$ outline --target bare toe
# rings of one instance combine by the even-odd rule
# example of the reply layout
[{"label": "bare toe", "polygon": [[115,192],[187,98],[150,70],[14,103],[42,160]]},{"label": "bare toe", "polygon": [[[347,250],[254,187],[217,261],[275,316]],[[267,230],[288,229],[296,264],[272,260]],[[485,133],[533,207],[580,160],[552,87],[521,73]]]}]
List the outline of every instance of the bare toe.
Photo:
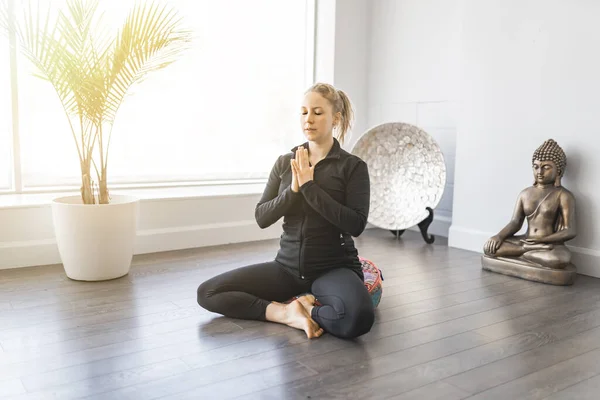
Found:
[{"label": "bare toe", "polygon": [[313,326],[313,337],[318,338],[316,337],[320,337],[323,333],[323,328],[320,327],[316,322],[311,319],[311,322]]},{"label": "bare toe", "polygon": [[308,322],[307,329],[305,329],[306,334],[309,339],[316,338],[320,337],[323,333],[323,329],[319,327],[319,325],[311,319],[309,319]]},{"label": "bare toe", "polygon": [[309,319],[311,331],[312,333],[312,337],[320,337],[323,333],[323,329],[319,326],[317,322],[316,322],[311,318]]}]

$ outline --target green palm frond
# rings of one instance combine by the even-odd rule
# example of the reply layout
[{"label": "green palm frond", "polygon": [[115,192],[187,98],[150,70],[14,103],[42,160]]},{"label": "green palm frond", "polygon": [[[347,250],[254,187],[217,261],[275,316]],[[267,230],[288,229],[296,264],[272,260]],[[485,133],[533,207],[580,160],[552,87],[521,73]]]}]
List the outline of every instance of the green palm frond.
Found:
[{"label": "green palm frond", "polygon": [[[106,185],[106,173],[111,129],[108,130],[108,140],[103,137],[105,130],[103,125],[108,123],[112,127],[119,109],[132,86],[143,81],[147,74],[164,68],[177,60],[178,56],[187,48],[191,38],[190,32],[181,28],[181,20],[173,9],[154,3],[144,2],[135,6],[115,36],[108,36],[101,23],[102,15],[98,15],[99,0],[68,0],[66,9],[53,13],[51,9],[33,9],[30,2],[18,17],[5,7],[0,10],[0,25],[13,31],[18,39],[23,53],[36,69],[36,76],[47,81],[53,86],[68,118],[72,133],[77,145],[83,176],[89,177],[90,165],[99,165],[98,178],[101,187]],[[96,163],[91,158],[95,145],[99,154],[100,162]],[[22,23],[10,23],[13,17]],[[89,183],[84,182],[82,187],[90,187]]]},{"label": "green palm frond", "polygon": [[[50,8],[33,10],[30,2],[24,7],[21,24],[13,24],[14,32],[21,46],[22,53],[32,64],[36,68],[35,76],[49,82],[54,88],[69,119],[73,135],[77,142],[80,160],[82,159],[82,145],[79,141],[69,116],[77,115],[82,116],[84,93],[81,93],[81,81],[85,79],[83,75],[85,70],[80,64],[79,60],[81,56],[77,53],[77,49],[68,44],[74,41],[73,34],[69,29],[69,25],[64,23],[66,19],[62,11],[54,16]],[[19,17],[15,12],[15,18]]]},{"label": "green palm frond", "polygon": [[127,18],[118,35],[111,53],[109,57],[110,69],[107,79],[107,92],[106,117],[112,121],[130,88],[135,84],[141,82],[148,73],[164,68],[174,62],[179,54],[185,49],[190,41],[190,32],[180,28],[181,21],[173,10],[155,3],[146,4],[135,7]]}]

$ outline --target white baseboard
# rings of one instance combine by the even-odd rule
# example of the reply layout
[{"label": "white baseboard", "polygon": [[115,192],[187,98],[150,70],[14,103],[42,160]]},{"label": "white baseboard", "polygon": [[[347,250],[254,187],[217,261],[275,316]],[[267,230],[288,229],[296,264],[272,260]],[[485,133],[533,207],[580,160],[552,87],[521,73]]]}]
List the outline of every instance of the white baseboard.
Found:
[{"label": "white baseboard", "polygon": [[[155,229],[138,230],[134,254],[141,254],[201,247],[233,243],[237,243],[279,238],[282,231],[281,221],[266,229],[260,229],[254,220],[242,220],[223,223],[216,223]],[[60,257],[55,239],[34,240],[15,242],[0,242],[0,269],[8,269],[61,263]],[[434,235],[447,237],[451,221],[449,217],[441,216],[436,216],[430,227],[429,232]],[[367,229],[376,228],[372,224],[368,224]],[[417,227],[409,229],[418,231]]]},{"label": "white baseboard", "polygon": [[40,265],[57,264],[61,262],[57,246],[55,239],[44,239],[42,240],[33,240],[18,242],[4,242],[0,243],[0,270],[6,269],[26,267]]},{"label": "white baseboard", "polygon": [[486,232],[460,227],[452,225],[449,230],[449,235],[448,246],[458,248],[475,252],[482,253],[484,244],[493,234]]},{"label": "white baseboard", "polygon": [[600,251],[592,249],[578,247],[572,246],[568,246],[573,253],[572,260],[573,264],[577,266],[578,273],[599,278],[600,278]]},{"label": "white baseboard", "polygon": [[[159,229],[138,230],[134,254],[141,254],[190,248],[203,247],[224,244],[246,242],[279,238],[281,233],[281,223],[277,223],[266,229],[260,229],[254,220],[244,220],[231,222]],[[0,243],[0,270],[41,265],[57,264],[61,263],[60,257],[55,239],[35,240],[21,242],[8,242]]]},{"label": "white baseboard", "polygon": [[[428,229],[428,233],[437,236],[448,237],[451,224],[451,216],[443,215],[434,215],[434,219]],[[374,228],[381,229],[368,222],[366,229],[372,229]],[[418,226],[413,227],[407,229],[413,231],[420,232]]]},{"label": "white baseboard", "polygon": [[255,220],[243,220],[233,222],[209,224],[161,229],[144,230],[138,232],[135,254],[139,254],[210,246],[217,245],[255,241],[279,238],[282,232],[281,221],[265,229],[259,228]]},{"label": "white baseboard", "polygon": [[[480,231],[458,226],[451,225],[449,235],[449,246],[483,254],[483,248],[484,244],[494,233]],[[598,250],[579,247],[567,245],[573,254],[572,262],[576,267],[579,274],[600,278],[600,251]]]}]

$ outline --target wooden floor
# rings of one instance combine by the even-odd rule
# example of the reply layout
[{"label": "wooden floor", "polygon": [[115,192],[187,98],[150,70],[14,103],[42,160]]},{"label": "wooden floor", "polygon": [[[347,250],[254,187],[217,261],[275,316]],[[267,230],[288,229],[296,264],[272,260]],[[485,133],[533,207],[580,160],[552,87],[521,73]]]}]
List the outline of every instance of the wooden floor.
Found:
[{"label": "wooden floor", "polygon": [[241,265],[272,259],[277,247],[277,241],[224,246],[136,257],[129,276],[109,282],[85,283],[67,280],[60,266],[41,267],[0,271],[0,399],[160,399],[425,399],[597,399],[600,387],[600,280],[581,276],[572,288],[544,285],[482,271],[478,254],[450,248],[442,237],[427,246],[418,235],[408,231],[399,242],[386,230],[368,230],[357,241],[361,255],[374,261],[384,272],[384,293],[372,332],[352,342],[326,335],[310,342],[301,331],[276,324],[226,319],[200,310],[195,301],[196,287],[206,278]]}]

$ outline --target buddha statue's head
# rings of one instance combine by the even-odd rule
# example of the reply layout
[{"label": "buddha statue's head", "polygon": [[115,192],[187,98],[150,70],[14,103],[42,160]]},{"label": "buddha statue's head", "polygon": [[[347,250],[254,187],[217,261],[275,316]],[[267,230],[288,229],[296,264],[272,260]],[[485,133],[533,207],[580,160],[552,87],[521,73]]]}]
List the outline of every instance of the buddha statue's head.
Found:
[{"label": "buddha statue's head", "polygon": [[566,166],[566,155],[562,149],[552,138],[544,142],[541,146],[537,148],[532,157],[532,165],[534,177],[534,185],[544,184],[545,185],[552,184],[557,187],[561,186],[561,179],[564,173]]}]

